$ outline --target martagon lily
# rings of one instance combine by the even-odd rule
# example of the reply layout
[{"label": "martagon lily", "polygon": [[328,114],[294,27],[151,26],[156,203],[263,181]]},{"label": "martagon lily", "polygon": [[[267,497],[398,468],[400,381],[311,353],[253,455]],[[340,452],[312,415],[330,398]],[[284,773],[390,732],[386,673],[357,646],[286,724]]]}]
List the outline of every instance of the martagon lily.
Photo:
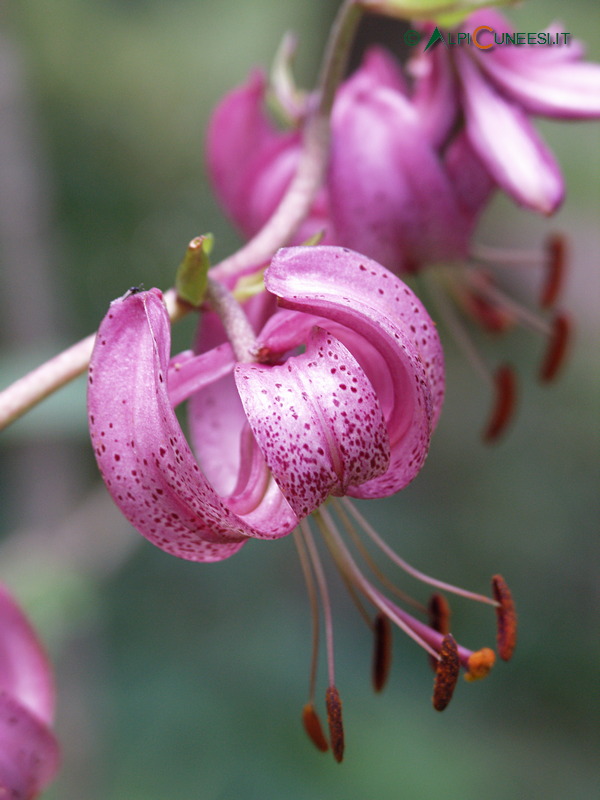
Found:
[{"label": "martagon lily", "polygon": [[[431,432],[441,409],[444,384],[443,356],[437,332],[422,304],[405,285],[373,261],[341,248],[318,247],[281,250],[265,274],[265,285],[288,310],[274,314],[259,334],[251,363],[237,363],[231,343],[225,342],[197,355],[188,352],[170,359],[170,323],[158,289],[115,300],[100,327],[90,366],[88,399],[90,428],[97,461],[111,494],[127,518],[146,538],[177,556],[199,561],[219,560],[236,552],[250,537],[277,538],[290,532],[329,496],[382,497],[400,490],[416,476],[426,458]],[[204,408],[195,410],[195,442],[200,465],[194,459],[172,407],[195,394]],[[216,396],[207,390],[218,381],[218,408],[209,409]]]},{"label": "martagon lily", "polygon": [[0,796],[20,800],[34,800],[53,778],[59,767],[59,748],[51,729],[54,712],[54,683],[47,657],[31,625],[15,601],[4,586],[0,585]]},{"label": "martagon lily", "polygon": [[[266,319],[251,345],[240,346],[235,328],[221,324],[215,313],[205,313],[197,349],[170,357],[170,321],[159,290],[131,293],[113,302],[99,329],[90,365],[88,399],[90,431],[98,465],[113,499],[130,522],[155,545],[181,558],[202,562],[219,561],[236,553],[250,538],[277,539],[294,531],[316,621],[320,596],[326,630],[329,687],[326,696],[331,743],[337,761],[344,755],[341,703],[335,686],[332,619],[326,579],[308,520],[310,514],[363,615],[369,619],[359,597],[377,610],[373,628],[377,643],[374,676],[375,688],[382,688],[389,660],[390,623],[396,624],[427,651],[437,665],[434,705],[439,711],[448,703],[462,665],[470,679],[483,677],[493,665],[494,653],[487,648],[474,652],[456,644],[449,632],[446,603],[436,594],[432,611],[403,594],[402,598],[430,618],[428,625],[403,609],[363,574],[341,531],[355,543],[358,529],[397,566],[424,582],[495,606],[500,620],[499,654],[508,659],[514,647],[514,609],[503,580],[495,579],[493,600],[431,579],[404,562],[379,537],[348,499],[386,497],[405,487],[422,468],[445,393],[443,356],[435,325],[412,291],[379,264],[344,247],[292,247],[277,252],[264,276],[267,291],[249,312],[256,326],[275,295],[281,308]],[[328,749],[314,707],[318,636],[314,633],[310,697],[303,714],[306,730],[319,749]],[[183,435],[173,407],[190,398],[190,427],[198,461]],[[357,544],[369,570],[389,589],[390,584]]]},{"label": "martagon lily", "polygon": [[[458,124],[464,124],[467,137],[483,166],[495,183],[518,203],[541,213],[553,214],[564,198],[564,182],[560,168],[552,153],[530,122],[531,115],[570,120],[597,119],[600,115],[600,65],[583,62],[583,44],[575,39],[551,46],[542,44],[512,45],[506,43],[506,35],[513,36],[514,28],[505,17],[492,8],[476,12],[458,26],[461,31],[478,32],[478,45],[448,47],[440,42],[413,60],[412,69],[417,77],[413,101],[419,110],[429,138],[442,147],[452,136]],[[561,30],[555,22],[546,32],[552,37]]]}]

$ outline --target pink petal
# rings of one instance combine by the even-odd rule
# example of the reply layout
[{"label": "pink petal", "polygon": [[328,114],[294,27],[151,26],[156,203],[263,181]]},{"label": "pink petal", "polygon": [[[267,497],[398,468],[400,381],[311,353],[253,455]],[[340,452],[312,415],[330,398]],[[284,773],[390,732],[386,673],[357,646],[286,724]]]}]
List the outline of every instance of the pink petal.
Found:
[{"label": "pink petal", "polygon": [[[203,472],[216,492],[221,496],[231,495],[236,485],[240,468],[240,445],[242,432],[247,422],[231,370],[227,375],[192,395],[188,404],[188,418],[192,447]],[[196,352],[213,351],[220,347],[229,347],[221,321],[215,313],[210,312],[202,314],[195,346]],[[258,298],[253,298],[252,302],[245,304],[251,323],[262,322],[261,303],[257,303]],[[262,296],[272,298],[266,291]]]},{"label": "pink petal", "polygon": [[35,632],[26,617],[6,589],[0,584],[0,691],[8,694],[46,723],[50,723],[53,719],[55,698],[54,685],[50,664]]},{"label": "pink petal", "polygon": [[281,490],[298,517],[304,517],[315,509],[331,494],[343,496],[351,485],[358,485],[386,471],[389,461],[389,443],[385,423],[373,388],[356,361],[344,346],[331,335],[320,329],[315,329],[308,340],[305,353],[291,357],[282,365],[238,364],[235,371],[237,386],[254,435]]},{"label": "pink petal", "polygon": [[458,204],[472,225],[468,229],[471,233],[479,217],[497,186],[473,148],[463,128],[454,138],[444,152],[444,163],[447,175],[451,181],[455,191]]},{"label": "pink petal", "polygon": [[[274,212],[296,171],[300,152],[300,132],[296,130],[284,132],[276,129],[264,111],[266,83],[263,73],[255,72],[244,85],[232,91],[222,100],[213,113],[207,135],[206,153],[209,176],[220,202],[244,235],[249,238],[259,231]],[[327,227],[328,216],[326,191],[322,190],[319,194],[307,219],[297,233],[297,241],[301,242]]]},{"label": "pink petal", "polygon": [[374,85],[369,75],[362,75],[341,89],[335,104],[332,119],[333,139],[328,180],[331,214],[336,242],[363,252],[398,273],[413,270],[424,263],[464,254],[465,244],[461,214],[456,204],[452,187],[431,144],[427,139],[416,112],[404,96],[387,88]]},{"label": "pink petal", "polygon": [[[344,248],[319,246],[307,248],[285,248],[277,253],[265,275],[267,289],[278,295],[282,306],[319,315],[328,320],[327,328],[349,348],[369,378],[379,399],[387,393],[392,399],[383,408],[391,446],[392,462],[386,474],[363,485],[362,490],[367,486],[383,495],[395,492],[415,477],[425,459],[432,429],[440,413],[444,394],[444,373],[443,354],[435,325],[414,293],[398,279],[374,261]],[[370,366],[364,360],[364,353],[377,353]],[[359,340],[364,342],[365,347],[355,347]]]},{"label": "pink petal", "polygon": [[[584,54],[582,43],[571,36],[567,46],[538,44],[522,46],[518,45],[495,46],[487,52],[496,60],[508,64],[512,63],[520,65],[528,61],[539,64],[550,64],[555,61],[580,60]],[[504,32],[512,35],[515,31],[514,25],[499,12],[490,8],[474,12],[463,25],[461,29],[472,33],[476,28],[482,25],[492,27],[497,36],[501,36]],[[554,22],[544,30],[553,35],[564,31],[564,24]],[[488,37],[487,42],[492,41]]]},{"label": "pink petal", "polygon": [[175,407],[186,400],[194,393],[210,385],[233,371],[235,360],[230,343],[224,343],[201,355],[194,355],[190,350],[171,359],[168,372],[168,388],[171,405]]},{"label": "pink petal", "polygon": [[180,557],[197,561],[221,560],[238,551],[248,536],[280,536],[290,531],[278,518],[270,520],[267,528],[259,531],[234,514],[209,484],[192,455],[170,403],[166,380],[169,361],[170,333],[169,319],[159,290],[151,290],[114,301],[100,327],[90,365],[88,396],[88,411],[92,441],[100,470],[113,499],[130,522],[148,539],[166,551]]},{"label": "pink petal", "polygon": [[564,195],[564,185],[559,167],[551,153],[539,137],[520,108],[504,99],[491,87],[468,56],[462,53],[455,53],[464,89],[464,104],[468,135],[471,143],[488,170],[500,186],[520,204],[546,214],[551,214],[559,207]]},{"label": "pink petal", "polygon": [[496,84],[506,96],[517,101],[527,112],[562,119],[594,119],[600,116],[600,65],[586,63],[579,63],[571,59],[554,59],[550,62],[544,58],[535,60],[531,57],[524,59],[515,58],[510,61],[506,58],[498,59],[494,53],[489,59],[483,53],[478,59],[481,68]]},{"label": "pink petal", "polygon": [[374,85],[388,88],[405,95],[407,94],[406,80],[398,62],[385,48],[378,46],[371,46],[366,52],[359,68],[344,84],[347,89],[356,80],[362,80],[362,76],[367,75]]},{"label": "pink petal", "polygon": [[58,745],[48,726],[37,716],[11,696],[0,691],[0,796],[18,800],[33,800],[54,777],[59,767],[60,755]]},{"label": "pink petal", "polygon": [[433,147],[437,149],[443,148],[455,127],[459,111],[458,100],[458,88],[450,57],[445,47],[439,46],[430,52],[419,54],[408,63],[415,79],[414,90],[411,100],[418,114],[423,131]]},{"label": "pink petal", "polygon": [[208,172],[218,198],[239,224],[246,217],[241,196],[247,181],[247,174],[249,166],[280,139],[280,135],[271,124],[263,108],[266,82],[263,73],[256,70],[244,85],[235,89],[225,96],[213,112],[207,133],[206,152]]}]

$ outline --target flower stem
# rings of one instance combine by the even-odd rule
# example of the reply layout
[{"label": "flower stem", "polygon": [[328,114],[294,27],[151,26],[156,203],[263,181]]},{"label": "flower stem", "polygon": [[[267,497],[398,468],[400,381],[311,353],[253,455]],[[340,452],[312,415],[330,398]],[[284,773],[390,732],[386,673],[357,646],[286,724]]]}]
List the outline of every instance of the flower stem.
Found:
[{"label": "flower stem", "polygon": [[241,362],[249,363],[255,360],[257,349],[256,338],[246,315],[241,306],[231,293],[221,284],[209,275],[206,299],[212,308],[219,316],[233,349],[236,359]]},{"label": "flower stem", "polygon": [[[0,393],[0,431],[15,421],[40,402],[85,372],[88,367],[95,340],[95,334],[91,334],[33,370],[15,382]],[[179,302],[175,290],[171,289],[163,295],[172,322],[178,320],[192,310],[190,305]]]},{"label": "flower stem", "polygon": [[[259,266],[267,262],[278,248],[288,243],[306,216],[323,180],[328,158],[330,133],[329,118],[337,87],[342,79],[356,29],[364,11],[357,0],[345,0],[338,13],[326,48],[317,86],[315,107],[308,115],[304,129],[302,150],[296,174],[276,211],[258,234],[239,250],[212,268],[210,274],[214,281],[233,277],[253,266]],[[87,370],[95,338],[92,334],[32,371],[0,393],[0,431],[51,394]],[[171,289],[163,295],[172,321],[176,321],[189,312],[191,307],[179,301],[175,290]],[[241,334],[235,337],[247,361],[251,348]]]},{"label": "flower stem", "polygon": [[336,89],[343,77],[350,50],[358,24],[364,11],[356,0],[345,0],[336,17],[325,52],[316,89],[316,105],[309,113],[303,130],[302,149],[296,173],[278,207],[265,225],[245,246],[213,268],[212,273],[218,279],[231,278],[251,266],[259,267],[270,259],[276,250],[290,241],[307,215],[318,191],[322,185],[328,161],[330,136],[330,116]]}]

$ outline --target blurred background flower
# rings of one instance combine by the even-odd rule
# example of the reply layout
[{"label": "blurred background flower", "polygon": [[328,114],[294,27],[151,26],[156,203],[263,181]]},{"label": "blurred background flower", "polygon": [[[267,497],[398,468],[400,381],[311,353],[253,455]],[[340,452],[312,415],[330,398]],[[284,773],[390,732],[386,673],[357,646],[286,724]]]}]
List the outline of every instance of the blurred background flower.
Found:
[{"label": "blurred background flower", "polygon": [[[576,347],[561,381],[550,390],[537,386],[531,365],[539,362],[535,341],[515,330],[506,341],[524,377],[520,414],[507,439],[490,450],[477,439],[487,412],[487,393],[448,347],[448,398],[427,464],[418,479],[396,498],[366,505],[369,519],[410,562],[449,581],[485,592],[490,574],[502,571],[518,599],[522,634],[515,657],[481,684],[459,686],[452,706],[441,716],[430,708],[431,677],[419,668],[424,655],[397,636],[394,668],[384,701],[370,691],[371,642],[367,630],[357,634],[355,610],[335,588],[338,687],[343,697],[348,750],[342,768],[320,756],[306,739],[300,721],[310,649],[309,611],[292,542],[252,543],[231,561],[213,565],[186,564],[147,545],[120,518],[99,482],[87,435],[83,378],[2,433],[0,440],[0,576],[28,610],[51,653],[58,679],[57,731],[65,758],[59,778],[46,797],[72,800],[201,797],[205,800],[329,797],[427,800],[442,793],[447,798],[592,797],[598,782],[589,699],[597,664],[593,627],[594,496],[597,485],[598,322],[599,125],[549,121],[540,128],[562,165],[568,188],[566,206],[548,223],[498,197],[480,225],[479,238],[489,244],[536,248],[551,229],[567,231],[574,256],[565,302],[578,323]],[[52,4],[23,0],[3,6],[0,34],[0,386],[98,325],[111,300],[132,285],[169,286],[188,240],[210,229],[216,236],[215,259],[229,254],[238,241],[209,191],[203,164],[203,138],[210,109],[256,65],[269,63],[285,30],[299,33],[298,74],[309,87],[338,1],[194,0],[53,0]],[[512,13],[518,29],[538,31],[560,16],[568,31],[587,42],[589,59],[600,58],[600,21],[586,0],[569,3],[537,0]],[[493,642],[489,611],[456,602],[456,635],[466,643]],[[398,45],[404,30],[400,23],[369,18],[360,39]],[[182,347],[191,336],[194,319],[175,326]],[[535,287],[534,270],[519,279]]]}]

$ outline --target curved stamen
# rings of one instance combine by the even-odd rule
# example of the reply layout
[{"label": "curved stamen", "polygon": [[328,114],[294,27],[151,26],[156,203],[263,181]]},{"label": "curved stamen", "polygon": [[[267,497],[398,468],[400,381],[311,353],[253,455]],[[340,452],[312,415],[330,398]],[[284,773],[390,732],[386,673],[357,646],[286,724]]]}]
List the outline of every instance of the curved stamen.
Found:
[{"label": "curved stamen", "polygon": [[442,711],[446,708],[450,701],[457,683],[460,669],[460,663],[457,645],[451,634],[444,635],[440,652],[440,659],[437,666],[433,695],[433,705],[436,711]]},{"label": "curved stamen", "polygon": [[[333,636],[333,627],[331,607],[328,589],[324,571],[321,562],[310,528],[306,520],[300,521],[300,527],[308,552],[316,580],[320,596],[323,609],[326,643],[329,685],[333,686],[335,682],[334,657]],[[319,522],[319,516],[321,512],[317,511],[314,516]]]},{"label": "curved stamen", "polygon": [[503,660],[508,661],[512,656],[516,645],[517,631],[517,618],[516,611],[512,595],[504,579],[499,575],[495,575],[492,580],[492,586],[494,594],[498,602],[497,615],[498,630],[497,635],[498,654]]},{"label": "curved stamen", "polygon": [[424,605],[416,600],[398,587],[382,572],[369,553],[360,539],[356,530],[340,501],[336,498],[332,497],[330,499],[345,529],[352,539],[353,543],[363,559],[373,573],[385,588],[404,602],[423,613],[427,610]]},{"label": "curved stamen", "polygon": [[517,403],[517,378],[514,369],[509,365],[500,365],[494,376],[495,402],[488,423],[483,433],[483,440],[488,443],[494,442],[503,434],[514,415]]},{"label": "curved stamen", "polygon": [[302,717],[304,729],[313,743],[321,752],[325,752],[329,749],[329,745],[323,731],[322,725],[312,702],[308,702],[303,708]]},{"label": "curved stamen", "polygon": [[470,285],[498,306],[511,312],[516,319],[529,328],[545,336],[549,336],[551,332],[551,326],[542,318],[518,302],[495,284],[485,279],[482,274],[472,269],[464,269],[466,279]]},{"label": "curved stamen", "polygon": [[[348,578],[365,597],[371,601],[376,608],[387,616],[411,638],[432,656],[438,658],[437,646],[441,645],[442,637],[396,606],[377,590],[361,573],[344,543],[332,517],[325,508],[321,508],[317,520],[325,541],[340,572],[347,574]],[[427,639],[431,639],[430,633],[438,638],[430,644]]]},{"label": "curved stamen", "polygon": [[392,628],[389,618],[384,614],[379,611],[375,618],[374,625],[375,640],[374,645],[372,679],[375,692],[381,692],[387,682],[391,666],[392,654]]},{"label": "curved stamen", "polygon": [[485,362],[455,310],[454,306],[450,303],[447,296],[440,288],[432,275],[423,274],[424,282],[440,317],[457,344],[463,351],[468,361],[479,374],[488,386],[493,387],[493,377],[490,369]]},{"label": "curved stamen", "polygon": [[414,578],[439,589],[494,606],[498,603],[487,596],[465,590],[432,577],[416,569],[403,559],[385,543],[368,522],[355,507],[348,498],[343,498],[342,502],[372,541],[398,566]]},{"label": "curved stamen", "polygon": [[311,610],[312,630],[312,640],[309,691],[309,706],[314,706],[319,644],[319,621],[318,598],[315,583],[311,569],[309,557],[307,553],[305,544],[301,533],[296,529],[293,533],[294,540],[298,553],[306,585]]},{"label": "curved stamen", "polygon": [[556,302],[561,293],[564,283],[564,277],[568,260],[567,243],[566,237],[560,234],[554,234],[549,237],[546,243],[546,255],[547,259],[546,264],[547,273],[545,282],[542,289],[539,301],[540,305],[543,309],[550,309]]},{"label": "curved stamen", "polygon": [[503,267],[539,266],[544,264],[546,259],[545,255],[537,250],[528,250],[510,249],[488,245],[478,244],[472,244],[469,255],[473,260],[488,265]]},{"label": "curved stamen", "polygon": [[563,364],[568,351],[571,338],[572,328],[570,318],[564,314],[559,314],[554,319],[548,347],[543,360],[539,377],[542,382],[550,382],[555,378]]}]

